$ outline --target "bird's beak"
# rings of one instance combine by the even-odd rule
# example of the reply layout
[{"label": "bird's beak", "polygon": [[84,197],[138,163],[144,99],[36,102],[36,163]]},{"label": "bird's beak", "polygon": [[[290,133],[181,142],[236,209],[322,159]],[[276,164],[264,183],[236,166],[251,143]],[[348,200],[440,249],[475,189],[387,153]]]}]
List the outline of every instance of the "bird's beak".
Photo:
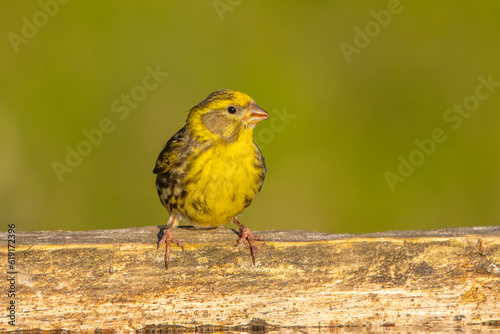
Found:
[{"label": "bird's beak", "polygon": [[269,114],[264,110],[257,105],[255,103],[246,113],[244,117],[245,120],[250,124],[255,124],[261,121],[265,120],[269,118]]}]

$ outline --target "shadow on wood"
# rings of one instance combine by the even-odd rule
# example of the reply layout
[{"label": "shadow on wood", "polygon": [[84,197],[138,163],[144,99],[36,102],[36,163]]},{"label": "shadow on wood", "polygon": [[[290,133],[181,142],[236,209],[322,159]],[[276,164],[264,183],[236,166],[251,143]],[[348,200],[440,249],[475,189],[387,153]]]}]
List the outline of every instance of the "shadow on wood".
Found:
[{"label": "shadow on wood", "polygon": [[[258,243],[257,265],[253,267],[249,247],[234,248],[237,238],[233,230],[221,228],[211,230],[175,229],[175,236],[184,243],[185,252],[173,244],[169,270],[165,272],[163,260],[164,248],[156,250],[159,226],[118,230],[27,232],[16,232],[16,328],[9,327],[6,316],[0,317],[0,329],[62,329],[92,332],[97,329],[136,330],[166,326],[182,331],[251,331],[256,328],[263,332],[306,327],[313,332],[323,328],[368,328],[372,332],[380,329],[407,326],[418,328],[471,326],[493,328],[500,325],[500,227],[455,228],[432,231],[400,231],[361,235],[335,235],[304,231],[258,231],[267,241]],[[2,244],[1,263],[7,264],[7,233],[1,233]],[[1,307],[9,305],[3,294]]]}]

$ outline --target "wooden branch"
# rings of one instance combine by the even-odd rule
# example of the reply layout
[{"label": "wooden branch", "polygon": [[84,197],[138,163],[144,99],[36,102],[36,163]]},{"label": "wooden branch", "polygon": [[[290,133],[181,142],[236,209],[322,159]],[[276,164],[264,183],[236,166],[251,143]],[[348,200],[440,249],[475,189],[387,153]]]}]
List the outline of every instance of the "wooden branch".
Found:
[{"label": "wooden branch", "polygon": [[[480,326],[500,326],[500,226],[488,227],[444,229],[435,231],[401,231],[361,235],[336,235],[304,231],[261,231],[266,242],[258,242],[257,266],[253,266],[248,246],[236,248],[237,233],[230,229],[198,230],[180,227],[173,232],[184,244],[185,252],[173,245],[169,270],[165,271],[163,262],[164,248],[156,250],[159,227],[129,228],[120,230],[28,232],[16,232],[15,267],[15,285],[16,327],[8,324],[7,309],[10,299],[2,292],[0,329],[62,329],[91,332],[98,329],[133,330],[177,326],[180,331],[235,330],[267,330],[298,326],[311,327],[371,326],[375,330],[384,326],[421,326],[414,328]],[[7,233],[0,233],[2,241],[0,263],[7,264]]]}]

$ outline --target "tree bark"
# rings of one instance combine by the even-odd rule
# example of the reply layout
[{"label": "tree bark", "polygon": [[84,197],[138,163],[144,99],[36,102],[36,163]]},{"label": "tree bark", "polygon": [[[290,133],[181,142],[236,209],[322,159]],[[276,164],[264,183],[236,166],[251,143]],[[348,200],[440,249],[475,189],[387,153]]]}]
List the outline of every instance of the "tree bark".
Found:
[{"label": "tree bark", "polygon": [[[1,245],[0,263],[5,264],[5,275],[15,280],[15,299],[2,292],[0,329],[62,329],[80,331],[93,331],[98,329],[130,330],[167,328],[179,331],[206,331],[229,330],[265,331],[304,327],[317,332],[323,327],[368,327],[375,331],[385,327],[444,328],[493,328],[500,325],[500,226],[446,229],[431,231],[399,231],[360,235],[340,235],[303,231],[260,231],[265,241],[257,241],[257,264],[253,266],[248,245],[235,247],[238,236],[235,230],[223,228],[208,230],[181,228],[174,230],[175,237],[184,243],[184,252],[173,243],[168,271],[163,267],[164,247],[156,249],[160,226],[116,230],[16,232],[14,267],[9,267],[7,245],[8,233],[0,233]],[[15,327],[8,324],[8,306],[13,298],[15,305]],[[5,290],[10,283],[4,280]]]}]

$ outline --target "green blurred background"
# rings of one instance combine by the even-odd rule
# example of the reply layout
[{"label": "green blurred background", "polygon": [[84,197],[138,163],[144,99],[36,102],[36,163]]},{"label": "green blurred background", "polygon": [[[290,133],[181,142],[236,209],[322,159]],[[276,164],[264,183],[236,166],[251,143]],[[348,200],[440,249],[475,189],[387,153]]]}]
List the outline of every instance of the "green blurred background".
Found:
[{"label": "green blurred background", "polygon": [[[455,130],[442,118],[446,111],[475,93],[481,76],[500,83],[500,2],[442,1],[437,2],[387,1],[189,1],[102,1],[1,1],[0,102],[0,222],[16,222],[18,230],[84,230],[165,224],[168,215],[157,197],[152,170],[158,154],[169,137],[183,126],[188,110],[215,89],[228,88],[245,91],[272,115],[269,120],[258,125],[255,135],[268,164],[268,174],[262,192],[240,218],[251,229],[305,229],[336,233],[360,233],[399,229],[417,229],[500,224],[500,87],[496,87]],[[397,175],[400,155],[406,159],[418,148],[413,141],[428,139],[435,128],[442,128],[447,137],[410,175],[391,189],[384,174],[388,171]],[[61,183],[52,167],[55,161],[66,165],[67,146],[75,149],[85,138],[82,131],[95,129],[107,117],[114,127],[71,172],[63,173]],[[170,73],[126,115],[114,112],[111,105],[124,94],[140,93],[148,67]],[[361,46],[346,58],[340,44],[354,46]],[[355,27],[372,35],[363,38]],[[387,8],[394,10],[388,23]]]}]

